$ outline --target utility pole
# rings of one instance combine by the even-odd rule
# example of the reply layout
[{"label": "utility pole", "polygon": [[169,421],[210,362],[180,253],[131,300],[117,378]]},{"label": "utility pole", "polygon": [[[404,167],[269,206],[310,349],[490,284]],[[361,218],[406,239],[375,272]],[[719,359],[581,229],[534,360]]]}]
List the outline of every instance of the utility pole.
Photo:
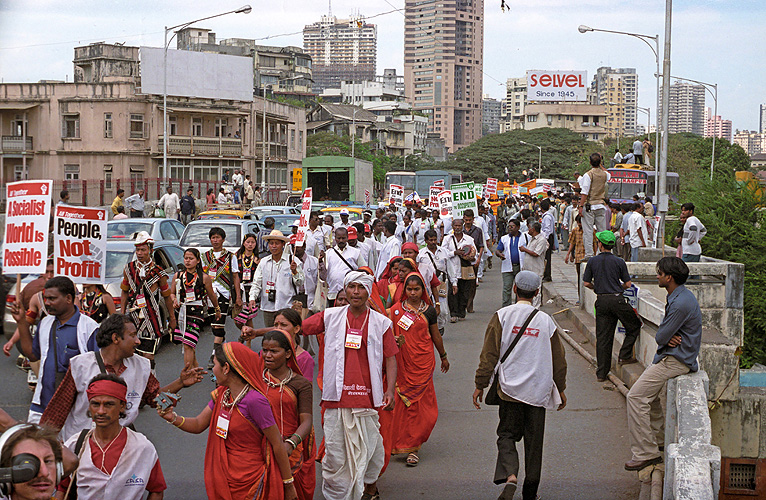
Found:
[{"label": "utility pole", "polygon": [[672,0],[666,0],[665,27],[664,52],[663,60],[662,105],[662,114],[661,118],[662,126],[662,141],[658,164],[658,182],[659,192],[658,209],[660,216],[657,241],[655,241],[655,248],[664,248],[665,220],[668,209],[667,180],[668,130],[669,112],[669,99],[671,72],[671,37],[672,15]]}]

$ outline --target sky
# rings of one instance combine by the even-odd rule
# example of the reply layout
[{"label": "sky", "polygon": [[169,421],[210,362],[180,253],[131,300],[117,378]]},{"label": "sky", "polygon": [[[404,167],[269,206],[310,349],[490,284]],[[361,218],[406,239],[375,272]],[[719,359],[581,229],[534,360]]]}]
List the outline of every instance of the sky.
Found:
[{"label": "sky", "polygon": [[[585,70],[590,81],[599,66],[637,68],[639,85],[638,106],[651,108],[653,123],[656,117],[655,58],[650,48],[640,40],[626,35],[590,32],[581,35],[576,28],[582,24],[595,28],[660,36],[660,63],[664,56],[665,2],[661,0],[507,0],[511,8],[502,13],[499,0],[485,0],[484,67],[484,93],[499,100],[503,97],[506,78],[524,76],[527,70]],[[164,27],[239,8],[248,0],[211,2],[167,0],[161,1],[131,0],[0,0],[0,79],[4,82],[35,82],[42,79],[72,81],[74,47],[100,41],[162,47]],[[766,39],[766,2],[759,0],[677,0],[673,2],[671,46],[671,75],[718,84],[718,115],[733,122],[733,129],[759,130],[759,104],[766,103],[766,67],[762,40]],[[214,30],[219,38],[256,38],[261,44],[302,46],[302,28],[329,12],[327,0],[249,0],[254,10],[249,14],[232,14],[193,25]],[[392,67],[403,74],[404,0],[333,0],[331,13],[342,19],[355,12],[367,16],[378,28],[378,73]],[[707,105],[713,109],[713,98],[707,94]],[[639,123],[646,123],[646,116],[639,112]]]}]

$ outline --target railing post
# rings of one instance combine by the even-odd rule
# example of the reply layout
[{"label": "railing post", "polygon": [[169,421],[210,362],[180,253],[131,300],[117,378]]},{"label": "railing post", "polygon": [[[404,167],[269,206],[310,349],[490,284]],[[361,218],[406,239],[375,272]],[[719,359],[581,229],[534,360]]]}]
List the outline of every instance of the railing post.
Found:
[{"label": "railing post", "polygon": [[82,200],[83,206],[88,206],[87,197],[87,180],[83,180],[82,183]]},{"label": "railing post", "polygon": [[99,205],[102,206],[104,205],[105,193],[105,179],[104,181],[103,179],[99,181],[100,187],[100,192]]}]

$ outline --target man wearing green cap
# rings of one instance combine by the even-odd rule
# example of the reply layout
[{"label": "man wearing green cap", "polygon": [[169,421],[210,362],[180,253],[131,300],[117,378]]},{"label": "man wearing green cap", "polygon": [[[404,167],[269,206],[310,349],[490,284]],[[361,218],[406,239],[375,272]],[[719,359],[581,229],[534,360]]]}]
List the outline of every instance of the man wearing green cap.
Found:
[{"label": "man wearing green cap", "polygon": [[615,330],[618,319],[626,329],[625,339],[620,350],[618,364],[636,363],[636,359],[633,355],[633,347],[641,329],[641,322],[636,313],[623,295],[623,291],[631,286],[630,276],[625,261],[610,252],[617,241],[613,232],[607,230],[596,233],[600,254],[588,260],[583,277],[584,286],[593,289],[597,296],[595,304],[596,316],[596,337],[597,369],[596,373],[598,381],[605,381],[611,367],[611,359]]}]

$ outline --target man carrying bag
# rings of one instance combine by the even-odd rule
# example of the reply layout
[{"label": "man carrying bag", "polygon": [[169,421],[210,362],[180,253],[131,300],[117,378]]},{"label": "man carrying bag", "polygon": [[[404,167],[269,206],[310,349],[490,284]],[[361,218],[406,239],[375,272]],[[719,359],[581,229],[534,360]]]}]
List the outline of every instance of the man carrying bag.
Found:
[{"label": "man carrying bag", "polygon": [[536,498],[541,472],[546,409],[563,409],[566,405],[565,387],[567,369],[564,350],[554,320],[548,315],[532,307],[532,299],[540,292],[541,278],[531,271],[521,271],[515,277],[514,292],[518,298],[517,303],[498,310],[493,316],[486,330],[484,343],[475,377],[474,406],[479,409],[484,389],[488,387],[494,374],[495,379],[486,397],[486,403],[499,405],[498,456],[493,483],[506,485],[498,499],[512,499],[516,490],[519,462],[516,443],[523,438],[525,453],[525,476],[522,499],[529,500]]}]

